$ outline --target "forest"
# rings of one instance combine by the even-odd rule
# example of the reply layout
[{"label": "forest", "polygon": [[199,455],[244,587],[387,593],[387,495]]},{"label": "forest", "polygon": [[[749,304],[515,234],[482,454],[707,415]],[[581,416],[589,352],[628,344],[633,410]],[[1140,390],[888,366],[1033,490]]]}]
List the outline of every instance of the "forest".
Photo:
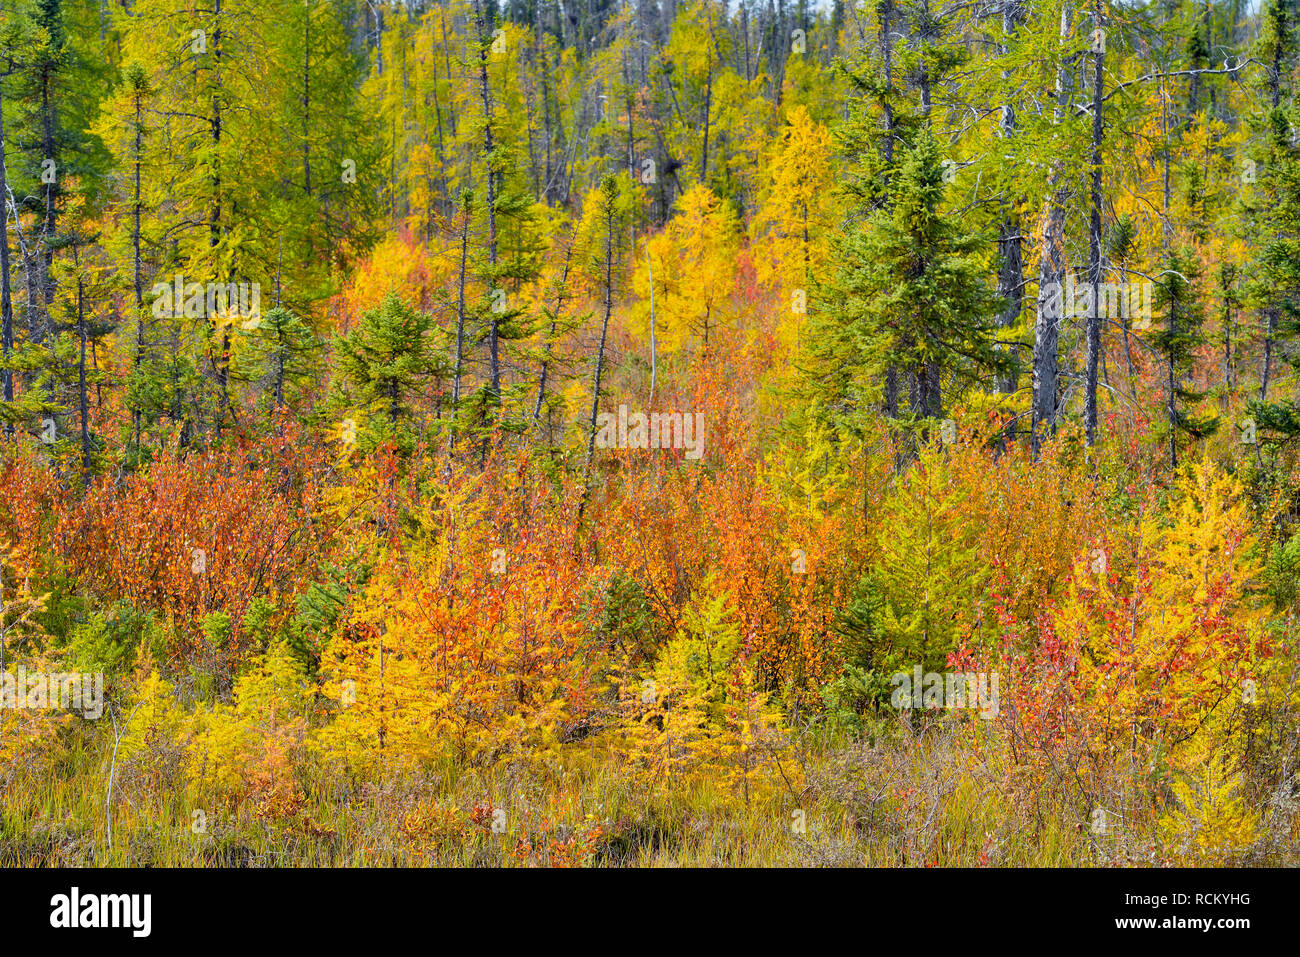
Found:
[{"label": "forest", "polygon": [[0,0],[0,867],[1274,867],[1300,864],[1300,1],[1286,0],[109,0]]}]

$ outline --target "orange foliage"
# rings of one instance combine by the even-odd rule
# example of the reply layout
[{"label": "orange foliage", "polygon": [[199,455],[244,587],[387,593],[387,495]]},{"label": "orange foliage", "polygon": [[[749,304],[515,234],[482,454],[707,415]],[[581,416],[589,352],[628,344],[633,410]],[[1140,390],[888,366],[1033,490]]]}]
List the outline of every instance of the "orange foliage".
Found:
[{"label": "orange foliage", "polygon": [[173,451],[160,455],[147,470],[118,482],[106,478],[94,484],[81,502],[70,503],[57,510],[53,546],[81,585],[106,602],[124,598],[143,608],[156,609],[181,628],[186,645],[175,652],[191,651],[196,620],[213,611],[226,611],[235,626],[231,646],[225,650],[227,664],[240,660],[247,649],[239,623],[252,598],[261,596],[280,605],[307,586],[320,563],[329,540],[329,529],[312,519],[320,484],[323,454],[306,443],[296,428],[288,427],[263,444],[244,451],[224,450],[184,455]]}]

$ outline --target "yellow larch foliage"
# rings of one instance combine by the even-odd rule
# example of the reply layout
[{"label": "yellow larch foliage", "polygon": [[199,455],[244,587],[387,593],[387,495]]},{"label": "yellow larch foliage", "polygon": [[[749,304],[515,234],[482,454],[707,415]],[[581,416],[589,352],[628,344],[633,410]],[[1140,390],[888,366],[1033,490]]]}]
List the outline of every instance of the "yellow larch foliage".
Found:
[{"label": "yellow larch foliage", "polygon": [[1206,734],[1215,710],[1236,705],[1265,648],[1262,614],[1249,592],[1260,570],[1254,557],[1246,507],[1238,481],[1207,461],[1193,464],[1177,483],[1168,523],[1153,510],[1140,521],[1131,558],[1100,547],[1079,563],[1056,625],[1059,634],[1086,636],[1077,680],[1094,705],[1094,732],[1122,749],[1137,747],[1141,742],[1158,747],[1176,767],[1187,766],[1195,737]]},{"label": "yellow larch foliage", "polygon": [[235,681],[232,704],[218,704],[210,711],[201,709],[194,715],[195,731],[188,749],[188,777],[202,795],[212,795],[221,801],[249,795],[268,808],[282,813],[299,803],[291,764],[302,745],[306,730],[309,700],[316,693],[285,645],[281,642],[270,649],[255,668]]},{"label": "yellow larch foliage", "polygon": [[632,285],[639,304],[631,320],[634,333],[648,339],[650,279],[653,275],[653,286],[657,347],[662,354],[678,351],[692,336],[706,345],[719,325],[726,321],[731,292],[735,283],[736,255],[739,240],[737,218],[729,206],[704,186],[697,184],[680,197],[677,213],[659,233],[649,239],[645,247],[639,250]]},{"label": "yellow larch foliage", "polygon": [[748,796],[751,786],[770,785],[777,776],[773,756],[783,738],[780,710],[770,702],[770,696],[757,688],[737,620],[730,606],[731,596],[711,580],[704,583],[684,609],[681,626],[660,653],[648,675],[625,690],[620,704],[623,715],[615,746],[650,784],[658,786],[703,775],[721,788],[735,788]]},{"label": "yellow larch foliage", "polygon": [[1224,753],[1204,753],[1199,748],[1195,760],[1189,763],[1189,770],[1170,782],[1177,804],[1160,820],[1160,829],[1169,854],[1175,862],[1183,866],[1220,865],[1240,858],[1256,840],[1260,814],[1259,810],[1251,806],[1242,793],[1242,775],[1232,770],[1230,757]]},{"label": "yellow larch foliage", "polygon": [[822,268],[828,252],[826,232],[832,201],[831,141],[828,129],[813,120],[803,106],[793,106],[788,112],[786,125],[772,145],[768,165],[770,181],[766,196],[750,227],[753,254],[759,281],[789,290],[800,288],[807,290],[815,274]]}]

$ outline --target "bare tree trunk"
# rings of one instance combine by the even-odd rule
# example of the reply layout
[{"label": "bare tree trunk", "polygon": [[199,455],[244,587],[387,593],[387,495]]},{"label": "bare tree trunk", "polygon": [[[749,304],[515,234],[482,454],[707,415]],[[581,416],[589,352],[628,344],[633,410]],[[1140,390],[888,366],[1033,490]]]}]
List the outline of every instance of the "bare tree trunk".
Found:
[{"label": "bare tree trunk", "polygon": [[[1042,219],[1042,249],[1040,257],[1033,357],[1033,401],[1031,425],[1031,453],[1037,458],[1044,440],[1056,431],[1059,409],[1059,332],[1062,313],[1060,296],[1065,275],[1066,261],[1064,248],[1066,204],[1069,197],[1069,187],[1064,183],[1061,163],[1053,163],[1048,179],[1050,194],[1044,208]],[[1064,121],[1073,93],[1073,56],[1063,61],[1058,67],[1056,79],[1056,105],[1053,122],[1058,126]],[[1059,31],[1063,43],[1072,31],[1072,12],[1068,6],[1062,8]],[[1053,300],[1058,308],[1048,306]]]},{"label": "bare tree trunk", "polygon": [[1225,307],[1223,330],[1224,336],[1224,379],[1226,391],[1230,393],[1234,390],[1233,369],[1232,328],[1233,318],[1233,311],[1230,304]]},{"label": "bare tree trunk", "polygon": [[86,343],[87,339],[84,309],[84,279],[79,275],[77,283],[77,321],[79,341],[78,380],[79,392],[80,432],[83,476],[88,476],[91,468],[87,400],[86,375]]},{"label": "bare tree trunk", "polygon": [[[1265,311],[1266,327],[1259,399],[1262,403],[1267,400],[1274,340],[1277,332],[1279,316],[1279,310],[1270,304]],[[1269,69],[1269,81],[1272,109],[1276,111],[1280,102],[1280,83],[1282,46],[1279,42],[1275,47],[1274,57]]]},{"label": "bare tree trunk", "polygon": [[1087,445],[1095,444],[1098,418],[1097,407],[1098,373],[1101,346],[1100,336],[1101,228],[1102,181],[1101,154],[1104,127],[1102,118],[1105,50],[1103,0],[1094,0],[1094,22],[1097,33],[1094,37],[1093,117],[1091,153],[1091,169],[1089,249],[1089,279],[1092,291],[1092,300],[1087,323],[1086,385],[1085,394],[1085,428]]},{"label": "bare tree trunk", "polygon": [[[48,336],[52,343],[55,336],[54,324],[49,311],[55,295],[55,281],[53,268],[54,240],[57,232],[59,183],[56,172],[55,183],[45,184],[45,213],[39,246],[44,247],[38,257],[41,273],[39,284],[41,294],[39,323],[42,339]],[[51,80],[54,69],[47,60],[40,74],[42,133],[42,146],[44,157],[52,162],[58,160],[57,139],[56,135],[57,117],[50,95]],[[53,399],[53,385],[49,394]],[[61,12],[53,15],[61,17]]]},{"label": "bare tree trunk", "polygon": [[590,492],[589,478],[594,458],[597,419],[602,381],[604,352],[607,340],[608,327],[612,309],[612,264],[614,201],[613,187],[611,183],[604,196],[606,224],[605,250],[604,307],[601,334],[596,359],[593,384],[593,394],[588,426],[588,446],[583,472],[583,487],[577,515],[577,523],[580,528]]},{"label": "bare tree trunk", "polygon": [[[6,361],[10,358],[14,348],[13,321],[10,280],[10,268],[7,221],[8,215],[8,191],[7,170],[5,162],[5,136],[3,118],[3,91],[0,87],[0,316],[2,320],[3,354]],[[12,404],[14,397],[12,369],[5,367],[2,372],[3,390],[3,401]],[[7,434],[12,434],[13,428],[11,424],[5,426]],[[0,79],[10,74],[12,70],[0,75]]]},{"label": "bare tree trunk", "polygon": [[461,195],[462,230],[458,287],[457,319],[453,387],[452,430],[451,443],[454,448],[455,437],[454,426],[458,413],[462,387],[465,308],[466,273],[468,253],[468,235],[472,206],[471,195],[467,192]]},{"label": "bare tree trunk", "polygon": [[[879,9],[880,22],[879,37],[884,85],[883,116],[885,136],[883,145],[886,163],[893,164],[895,141],[895,120],[892,103],[893,55],[892,20],[894,9],[894,0],[882,0]],[[899,413],[899,373],[897,367],[892,364],[886,368],[884,398],[884,414],[889,418],[897,418]]]},{"label": "bare tree trunk", "polygon": [[649,249],[649,244],[647,240],[646,247],[647,272],[649,287],[649,305],[650,309],[649,330],[651,357],[651,378],[648,402],[648,408],[653,408],[653,403],[657,377],[656,319],[654,305],[654,282]]},{"label": "bare tree trunk", "polygon": [[310,197],[313,191],[312,186],[309,133],[311,128],[310,65],[311,33],[311,9],[307,8],[304,14],[304,51],[302,67],[303,93],[301,100],[303,109],[302,120],[302,156],[305,194]]},{"label": "bare tree trunk", "polygon": [[[146,338],[145,334],[141,242],[142,191],[141,187],[143,135],[143,88],[138,84],[133,91],[133,119],[135,126],[133,168],[132,251],[132,278],[137,320],[135,362],[135,369],[139,369],[143,365]],[[132,421],[135,443],[139,445],[141,438],[142,414],[140,408],[132,408]]]},{"label": "bare tree trunk", "polygon": [[[222,209],[220,160],[223,117],[219,92],[221,85],[221,44],[223,33],[221,26],[222,5],[220,0],[215,0],[213,11],[216,19],[212,45],[214,62],[214,75],[216,88],[212,96],[212,114],[210,122],[213,156],[212,204],[209,221],[209,235],[210,247],[214,249],[219,246],[222,229]],[[231,353],[230,324],[223,322],[221,326],[220,352],[216,364],[216,369],[221,399],[215,422],[216,433],[220,435],[226,412],[230,406],[229,393],[229,366]]]},{"label": "bare tree trunk", "polygon": [[[1004,329],[1012,328],[1018,321],[1023,308],[1024,288],[1022,239],[1020,218],[1009,211],[1000,220],[998,241],[999,263],[997,292],[1008,303],[999,318],[999,326]],[[1017,28],[1023,15],[1022,4],[1017,0],[1007,0],[1002,7],[1002,26],[1004,34],[1009,37]],[[999,126],[999,138],[1005,143],[1015,134],[1016,120],[1014,107],[1009,100],[1002,105]],[[1014,373],[1007,373],[997,382],[997,392],[1013,393],[1017,386],[1017,378]],[[1002,76],[1004,87],[1010,96],[1010,73],[1004,70]],[[1009,46],[1005,42],[1000,47],[1003,57],[1009,53]]]},{"label": "bare tree trunk", "polygon": [[543,165],[543,190],[542,201],[549,206],[553,201],[552,172],[552,135],[549,80],[549,67],[546,54],[545,35],[539,23],[538,32],[538,43],[540,58],[541,91],[544,145],[542,151]]},{"label": "bare tree trunk", "polygon": [[[1177,469],[1177,415],[1176,394],[1177,378],[1174,359],[1172,351],[1168,358],[1167,379],[1167,414],[1169,430],[1169,443],[1170,465],[1171,469]],[[1175,339],[1178,329],[1176,304],[1170,303],[1167,323],[1167,327],[1171,343]]]},{"label": "bare tree trunk", "polygon": [[563,308],[574,243],[570,242],[566,255],[564,267],[560,281],[555,308],[550,325],[546,348],[540,370],[538,392],[532,418],[533,426],[536,426],[545,395],[549,369],[553,355],[554,341],[559,319]]},{"label": "bare tree trunk", "polygon": [[[489,47],[480,0],[475,0],[474,9],[475,21],[479,44],[479,70],[480,92],[484,113],[484,158],[487,171],[487,207],[489,268],[495,282],[495,268],[497,264],[497,244],[495,210],[497,174],[495,169],[493,123],[493,111],[487,66]],[[491,387],[495,398],[499,401],[501,393],[499,353],[499,320],[492,318],[489,325],[489,354]]]},{"label": "bare tree trunk", "polygon": [[[928,127],[931,123],[932,105],[932,89],[933,81],[928,68],[922,58],[916,82],[920,97],[920,109]],[[919,0],[919,27],[914,38],[916,48],[923,48],[932,35],[932,30],[929,6],[929,0]]]}]

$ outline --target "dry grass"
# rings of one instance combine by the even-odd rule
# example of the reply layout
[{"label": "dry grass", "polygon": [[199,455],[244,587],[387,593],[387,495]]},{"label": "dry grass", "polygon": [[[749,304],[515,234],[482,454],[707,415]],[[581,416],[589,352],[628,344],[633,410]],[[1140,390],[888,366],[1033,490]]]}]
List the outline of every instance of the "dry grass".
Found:
[{"label": "dry grass", "polygon": [[[286,767],[297,800],[276,804],[251,793],[212,807],[186,786],[182,767],[159,741],[154,747],[162,761],[129,760],[116,767],[111,850],[105,812],[108,759],[93,739],[10,775],[1,796],[0,866],[1077,866],[1161,863],[1155,811],[1133,816],[1105,834],[1094,834],[1085,809],[1073,807],[1052,787],[1028,787],[1001,760],[997,741],[974,738],[969,726],[935,724],[916,734],[902,724],[875,739],[826,740],[806,733],[782,750],[780,773],[755,774],[748,788],[720,788],[705,768],[667,780],[651,781],[597,741],[572,745],[556,761],[502,760],[490,766],[385,767],[365,781],[324,766],[302,762]],[[1269,836],[1261,863],[1295,862],[1295,814],[1294,801]]]}]

